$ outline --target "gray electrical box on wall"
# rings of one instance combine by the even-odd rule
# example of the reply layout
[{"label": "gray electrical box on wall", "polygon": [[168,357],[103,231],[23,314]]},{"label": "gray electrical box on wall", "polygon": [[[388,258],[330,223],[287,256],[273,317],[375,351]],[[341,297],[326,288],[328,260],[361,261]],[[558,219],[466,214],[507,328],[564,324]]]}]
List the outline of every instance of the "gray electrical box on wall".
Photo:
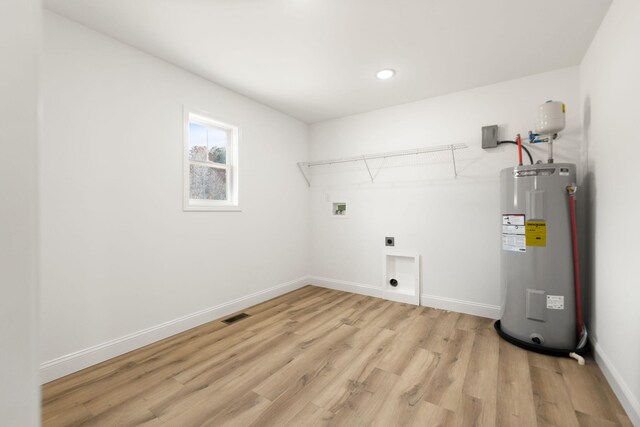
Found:
[{"label": "gray electrical box on wall", "polygon": [[482,149],[492,148],[496,148],[498,144],[498,125],[493,125],[491,126],[486,126],[482,127]]}]

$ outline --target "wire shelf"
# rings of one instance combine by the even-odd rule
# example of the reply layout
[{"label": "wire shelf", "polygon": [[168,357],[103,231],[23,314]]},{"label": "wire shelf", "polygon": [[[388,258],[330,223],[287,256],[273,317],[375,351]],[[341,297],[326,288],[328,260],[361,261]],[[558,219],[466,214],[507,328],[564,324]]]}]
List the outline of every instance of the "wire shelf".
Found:
[{"label": "wire shelf", "polygon": [[307,162],[298,162],[297,165],[308,185],[311,185],[310,176],[304,171],[312,167],[352,162],[364,161],[366,168],[373,183],[376,175],[372,174],[367,160],[384,159],[394,157],[417,155],[427,153],[444,152],[446,151],[451,152],[454,175],[457,178],[457,173],[455,155],[455,151],[468,148],[467,144],[461,143],[456,144],[452,144],[418,148],[380,153],[330,159]]}]

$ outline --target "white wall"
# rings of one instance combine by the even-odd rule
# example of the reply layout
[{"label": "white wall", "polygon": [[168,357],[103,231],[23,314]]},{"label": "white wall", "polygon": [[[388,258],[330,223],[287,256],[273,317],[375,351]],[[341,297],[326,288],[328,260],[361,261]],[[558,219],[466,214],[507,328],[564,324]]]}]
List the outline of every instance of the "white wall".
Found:
[{"label": "white wall", "polygon": [[[465,142],[470,148],[457,152],[458,179],[453,179],[450,153],[435,155],[427,162],[424,157],[389,160],[372,185],[363,162],[343,165],[321,166],[312,169],[311,222],[311,272],[315,282],[374,293],[381,285],[384,236],[395,236],[395,250],[422,255],[421,276],[424,304],[495,317],[499,315],[500,293],[499,276],[500,238],[499,173],[502,168],[513,166],[516,161],[516,146],[504,146],[490,150],[481,150],[481,126],[497,124],[501,126],[501,139],[514,139],[516,133],[526,134],[533,124],[535,107],[549,99],[562,100],[567,104],[567,126],[556,146],[556,161],[579,162],[581,148],[578,77],[578,68],[574,67],[484,87],[315,124],[310,127],[311,160]],[[331,201],[348,201],[349,220],[330,217]],[[546,147],[542,144],[533,148],[535,159],[546,159]]]},{"label": "white wall", "polygon": [[[299,279],[307,273],[308,221],[308,191],[294,163],[308,157],[307,126],[303,123],[47,11],[44,21],[44,143],[40,162],[42,273],[41,311],[43,376],[48,380],[115,355],[303,284]],[[183,103],[210,112],[215,118],[240,126],[240,212],[182,212],[183,173]],[[269,292],[264,291],[280,284],[288,285]]]},{"label": "white wall", "polygon": [[0,4],[0,249],[0,424],[8,426],[39,426],[40,407],[36,344],[37,314],[36,294],[37,276],[37,181],[36,177],[38,85],[38,63],[40,51],[40,2],[36,0],[3,0]]},{"label": "white wall", "polygon": [[637,306],[640,299],[640,287],[637,275],[637,265],[640,258],[640,232],[635,224],[640,215],[640,200],[638,196],[638,184],[640,180],[638,132],[640,85],[640,3],[635,0],[614,1],[580,67],[581,74],[580,89],[585,139],[587,143],[588,187],[590,246],[590,285],[591,331],[598,361],[635,424],[640,427],[640,311]]}]

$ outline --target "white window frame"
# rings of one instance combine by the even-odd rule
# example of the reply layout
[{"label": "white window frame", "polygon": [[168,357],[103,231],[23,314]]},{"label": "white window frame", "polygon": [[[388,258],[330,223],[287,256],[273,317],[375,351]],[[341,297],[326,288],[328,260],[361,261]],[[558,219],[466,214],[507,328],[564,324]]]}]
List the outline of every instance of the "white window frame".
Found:
[{"label": "white window frame", "polygon": [[[192,108],[184,107],[183,152],[184,161],[183,190],[183,211],[240,211],[238,192],[239,188],[238,158],[239,130],[237,126],[214,119],[206,112]],[[195,161],[189,159],[189,125],[192,122],[229,131],[230,138],[227,142],[226,155],[227,164],[221,164],[205,161]],[[228,200],[203,200],[190,198],[190,168],[191,164],[226,170],[227,196]]]}]

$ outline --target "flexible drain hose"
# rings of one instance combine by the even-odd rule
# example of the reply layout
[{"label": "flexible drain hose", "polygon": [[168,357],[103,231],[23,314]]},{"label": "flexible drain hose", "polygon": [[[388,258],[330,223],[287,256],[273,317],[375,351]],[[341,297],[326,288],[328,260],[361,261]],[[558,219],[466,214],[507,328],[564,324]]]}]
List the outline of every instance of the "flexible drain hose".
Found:
[{"label": "flexible drain hose", "polygon": [[577,185],[567,185],[567,190],[569,197],[569,203],[571,223],[573,257],[574,279],[575,289],[576,307],[577,319],[578,337],[582,337],[584,328],[582,309],[579,263],[577,235],[577,224],[575,202],[575,194],[577,190]]}]

